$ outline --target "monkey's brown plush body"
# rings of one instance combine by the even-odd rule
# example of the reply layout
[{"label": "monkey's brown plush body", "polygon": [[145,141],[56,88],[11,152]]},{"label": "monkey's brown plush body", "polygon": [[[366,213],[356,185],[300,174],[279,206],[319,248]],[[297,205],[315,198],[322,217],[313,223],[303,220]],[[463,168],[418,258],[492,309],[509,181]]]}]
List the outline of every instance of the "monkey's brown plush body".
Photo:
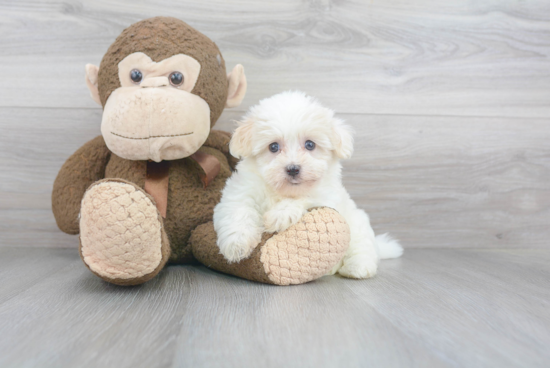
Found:
[{"label": "monkey's brown plush body", "polygon": [[237,66],[226,78],[224,61],[216,45],[205,36],[177,19],[158,17],[137,23],[123,31],[107,52],[99,68],[88,65],[86,81],[94,99],[104,107],[101,136],[91,140],[74,153],[62,167],[54,184],[52,207],[59,229],[70,234],[80,234],[80,254],[85,264],[95,274],[105,280],[119,285],[133,285],[143,283],[158,274],[167,262],[184,264],[198,261],[217,270],[256,281],[281,285],[307,282],[326,274],[343,256],[349,241],[349,228],[337,212],[328,208],[314,209],[297,224],[280,234],[266,235],[250,257],[236,264],[229,264],[219,253],[212,221],[214,207],[220,200],[222,190],[237,161],[229,153],[230,134],[211,129],[225,106],[237,106],[246,91],[246,80],[241,66]]},{"label": "monkey's brown plush body", "polygon": [[[162,220],[171,245],[170,261],[174,263],[188,263],[194,259],[187,244],[193,229],[200,225],[212,220],[213,208],[219,202],[225,181],[231,174],[232,169],[227,158],[227,144],[229,140],[227,133],[213,130],[209,138],[199,151],[215,156],[221,163],[220,173],[205,189],[200,179],[201,167],[191,158],[169,161],[169,185],[166,217]],[[93,184],[102,179],[122,180],[134,184],[143,190],[147,174],[147,161],[135,161],[123,159],[109,151],[101,135],[87,143],[72,155],[63,166],[54,184],[52,207],[60,229],[69,234],[79,234],[79,215],[85,191]],[[75,177],[76,172],[81,175]]]}]

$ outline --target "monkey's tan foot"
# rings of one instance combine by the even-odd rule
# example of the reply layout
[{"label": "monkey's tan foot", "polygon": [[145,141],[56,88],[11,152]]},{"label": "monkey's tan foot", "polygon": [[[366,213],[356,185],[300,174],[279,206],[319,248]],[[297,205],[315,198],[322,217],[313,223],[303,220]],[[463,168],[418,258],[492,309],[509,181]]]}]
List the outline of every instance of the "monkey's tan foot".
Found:
[{"label": "monkey's tan foot", "polygon": [[286,230],[277,234],[264,234],[261,242],[254,250],[249,258],[243,260],[238,263],[230,263],[219,253],[219,249],[216,243],[216,235],[212,222],[197,227],[193,232],[190,241],[194,256],[204,265],[225,273],[260,282],[279,285],[302,284],[319,278],[328,273],[343,258],[349,245],[349,228],[343,217],[336,211],[329,208],[319,208],[312,210],[302,217],[299,222],[291,226]]},{"label": "monkey's tan foot", "polygon": [[168,239],[163,228],[163,221],[151,197],[134,184],[121,180],[106,179],[94,183],[86,192],[82,201],[80,219],[80,254],[87,267],[96,275],[109,282],[120,285],[135,285],[143,283],[157,275],[166,263],[170,253],[170,249]]}]

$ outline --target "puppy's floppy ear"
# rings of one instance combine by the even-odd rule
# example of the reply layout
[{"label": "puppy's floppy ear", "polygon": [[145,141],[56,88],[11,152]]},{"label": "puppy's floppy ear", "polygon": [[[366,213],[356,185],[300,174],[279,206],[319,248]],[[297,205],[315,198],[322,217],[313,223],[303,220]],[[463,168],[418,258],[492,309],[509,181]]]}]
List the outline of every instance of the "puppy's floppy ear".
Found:
[{"label": "puppy's floppy ear", "polygon": [[341,159],[347,159],[351,158],[354,149],[353,146],[353,130],[351,126],[345,124],[342,120],[335,118],[333,120],[333,135],[331,139],[334,149],[336,156]]},{"label": "puppy's floppy ear", "polygon": [[238,123],[239,124],[237,128],[233,134],[229,146],[231,155],[237,158],[244,158],[250,156],[252,152],[253,146],[252,140],[253,138],[253,126],[254,124],[252,119],[248,118]]}]

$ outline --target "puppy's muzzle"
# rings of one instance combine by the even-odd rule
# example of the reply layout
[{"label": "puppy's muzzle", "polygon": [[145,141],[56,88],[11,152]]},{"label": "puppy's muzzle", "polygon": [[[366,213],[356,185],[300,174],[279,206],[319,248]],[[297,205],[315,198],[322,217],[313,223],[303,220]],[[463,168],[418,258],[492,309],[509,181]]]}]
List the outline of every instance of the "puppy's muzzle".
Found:
[{"label": "puppy's muzzle", "polygon": [[286,171],[289,176],[293,178],[295,178],[300,172],[300,166],[298,165],[290,165],[286,167]]}]

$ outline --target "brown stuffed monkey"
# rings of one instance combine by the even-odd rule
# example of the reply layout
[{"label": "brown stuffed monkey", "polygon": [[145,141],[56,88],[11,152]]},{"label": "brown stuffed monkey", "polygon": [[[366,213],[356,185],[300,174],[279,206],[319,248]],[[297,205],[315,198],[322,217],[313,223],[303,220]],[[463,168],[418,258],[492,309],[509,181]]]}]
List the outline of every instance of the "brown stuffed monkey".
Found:
[{"label": "brown stuffed monkey", "polygon": [[166,17],[157,17],[138,22],[124,30],[107,51],[99,66],[86,65],[86,82],[93,98],[104,109],[101,126],[102,135],[88,142],[73,154],[62,167],[55,181],[52,196],[52,207],[59,229],[70,234],[80,234],[80,254],[87,267],[103,280],[120,285],[134,285],[143,283],[157,275],[168,262],[181,264],[199,262],[216,270],[259,282],[284,285],[307,282],[326,274],[343,256],[349,241],[349,228],[339,214],[328,208],[313,209],[301,221],[282,233],[266,235],[250,257],[238,263],[230,264],[220,255],[212,222],[213,209],[220,199],[222,190],[237,161],[229,153],[230,134],[211,129],[225,107],[239,106],[247,89],[243,66],[237,65],[227,76],[224,60],[217,46],[208,38],[180,20]]}]

